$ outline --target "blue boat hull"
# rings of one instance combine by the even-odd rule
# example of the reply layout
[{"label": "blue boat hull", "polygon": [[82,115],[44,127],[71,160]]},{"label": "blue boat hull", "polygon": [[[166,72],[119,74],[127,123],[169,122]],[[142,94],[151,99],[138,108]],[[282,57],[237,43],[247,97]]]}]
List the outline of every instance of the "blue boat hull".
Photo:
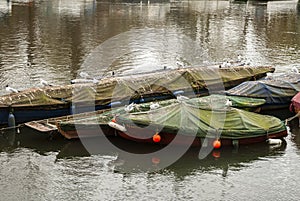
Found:
[{"label": "blue boat hull", "polygon": [[[57,117],[80,113],[106,109],[110,108],[124,105],[129,104],[132,102],[137,103],[148,102],[158,100],[170,99],[173,96],[157,96],[155,97],[146,97],[142,99],[127,100],[119,101],[112,102],[106,105],[82,105],[72,104],[74,105],[69,104],[57,105],[35,106],[13,107],[13,114],[15,118],[15,123],[18,124],[27,122],[31,121],[44,119]],[[8,125],[9,107],[2,107],[0,110],[0,125]]]},{"label": "blue boat hull", "polygon": [[[37,120],[45,118],[49,118],[54,117],[66,115],[70,114],[69,109],[63,109],[43,110],[34,110],[36,109],[30,110],[17,110],[17,109],[12,113],[14,114],[16,123],[21,123],[29,121]],[[0,124],[7,124],[8,122],[8,117],[9,113],[8,109],[1,109],[0,112]]]}]

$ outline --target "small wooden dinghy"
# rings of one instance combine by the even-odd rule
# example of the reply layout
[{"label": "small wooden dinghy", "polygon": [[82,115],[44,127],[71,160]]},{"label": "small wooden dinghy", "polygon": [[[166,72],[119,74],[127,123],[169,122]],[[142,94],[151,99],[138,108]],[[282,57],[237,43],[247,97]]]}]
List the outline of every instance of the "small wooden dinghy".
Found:
[{"label": "small wooden dinghy", "polygon": [[57,128],[55,124],[52,123],[54,122],[49,122],[42,120],[40,121],[33,121],[25,123],[25,126],[29,127],[40,132],[45,133],[49,133],[55,131],[57,131]]}]

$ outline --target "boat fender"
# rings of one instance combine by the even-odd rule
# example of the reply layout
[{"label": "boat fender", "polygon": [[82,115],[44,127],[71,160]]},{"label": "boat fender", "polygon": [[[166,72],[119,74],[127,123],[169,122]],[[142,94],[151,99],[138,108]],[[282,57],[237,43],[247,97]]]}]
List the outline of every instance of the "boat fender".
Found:
[{"label": "boat fender", "polygon": [[15,127],[16,125],[15,117],[13,113],[13,109],[11,107],[10,110],[8,117],[8,126],[11,127]]},{"label": "boat fender", "polygon": [[280,139],[267,139],[268,144],[273,145],[279,144],[278,145],[282,144],[282,140]]},{"label": "boat fender", "polygon": [[128,130],[124,127],[126,126],[123,126],[114,122],[109,122],[108,125],[113,128],[122,132],[126,132]]},{"label": "boat fender", "polygon": [[107,105],[110,107],[117,106],[121,105],[121,102],[119,101],[114,101],[116,102],[112,102]]}]

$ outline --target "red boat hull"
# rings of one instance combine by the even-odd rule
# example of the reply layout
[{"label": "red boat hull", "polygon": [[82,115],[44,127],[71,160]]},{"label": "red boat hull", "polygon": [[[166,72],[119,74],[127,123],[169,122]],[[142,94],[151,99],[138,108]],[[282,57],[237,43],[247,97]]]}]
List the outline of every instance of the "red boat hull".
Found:
[{"label": "red boat hull", "polygon": [[[125,127],[127,128],[127,132],[118,131],[118,135],[128,140],[144,143],[149,143],[156,144],[167,145],[171,143],[175,145],[189,145],[193,147],[201,147],[203,142],[204,138],[197,137],[184,135],[179,135],[168,133],[163,132],[159,133],[161,137],[159,142],[153,142],[153,136],[156,133],[152,130],[141,128],[131,128]],[[281,132],[255,137],[239,139],[225,139],[221,136],[220,140],[222,146],[230,146],[238,144],[239,145],[244,145],[257,143],[264,142],[269,138],[274,139],[279,139],[283,138],[287,136],[287,130]],[[208,144],[213,145],[213,142],[217,139],[208,138]]]},{"label": "red boat hull", "polygon": [[[77,129],[67,130],[61,129],[61,128],[58,124],[57,126],[58,130],[65,138],[69,139],[88,138],[93,137],[108,136],[112,136],[116,135],[116,130],[108,126],[101,126],[96,128],[92,126],[90,127],[79,128]],[[99,132],[99,129],[101,129],[101,132]]]}]

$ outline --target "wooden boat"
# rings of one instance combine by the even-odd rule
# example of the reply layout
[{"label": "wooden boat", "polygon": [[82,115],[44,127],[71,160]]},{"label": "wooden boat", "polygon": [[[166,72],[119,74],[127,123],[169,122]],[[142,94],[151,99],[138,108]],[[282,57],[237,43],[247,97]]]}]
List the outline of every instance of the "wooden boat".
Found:
[{"label": "wooden boat", "polygon": [[[78,118],[79,119],[86,119],[92,117],[96,115],[99,115],[103,113],[111,111],[110,109],[103,109],[105,110],[101,110],[90,112],[88,112],[71,115],[46,119],[32,121],[24,123],[24,125],[28,127],[41,133],[46,133],[51,135],[54,134],[58,133],[57,122],[76,122]],[[74,131],[70,130],[63,130],[60,132],[65,138],[70,139],[77,138],[79,137],[74,126]],[[89,130],[85,130],[85,136],[89,137],[90,136],[91,137],[96,136],[92,134],[92,136],[90,135]],[[105,135],[108,135],[107,131]],[[107,128],[111,128],[109,127],[107,126]]]},{"label": "wooden boat", "polygon": [[226,91],[226,94],[232,96],[246,97],[259,98],[265,99],[266,103],[262,106],[262,110],[277,110],[283,108],[287,108],[290,104],[292,99],[297,93],[300,89],[300,74],[293,74],[287,73],[289,74],[283,74],[274,78],[254,81],[249,81],[242,83],[237,86],[230,89]]},{"label": "wooden boat", "polygon": [[75,107],[75,113],[78,113],[109,108],[114,104],[127,104],[131,102],[145,102],[162,99],[174,98],[177,92],[183,92],[187,95],[192,94],[202,95],[208,93],[208,88],[217,90],[220,84],[226,88],[230,88],[239,84],[244,81],[257,79],[263,77],[269,72],[273,72],[275,68],[269,67],[252,67],[242,66],[226,68],[220,68],[217,66],[209,66],[207,67],[201,67],[187,68],[172,70],[165,70],[164,73],[160,72],[155,72],[143,74],[104,78],[97,83],[78,84],[62,86],[50,86],[42,88],[32,88],[16,93],[0,96],[0,125],[8,124],[8,116],[12,107],[16,123],[28,122],[29,121],[49,118],[68,115],[74,113],[74,105]]},{"label": "wooden boat", "polygon": [[[168,100],[152,103],[136,104],[130,112],[126,112],[124,108],[120,108],[85,118],[80,118],[76,121],[72,120],[67,120],[57,121],[57,125],[59,132],[69,139],[76,137],[94,137],[99,136],[100,128],[103,129],[101,134],[115,135],[117,130],[118,135],[124,138],[135,141],[153,143],[153,136],[158,132],[161,137],[159,144],[167,144],[175,140],[175,144],[185,144],[190,142],[195,146],[200,146],[207,133],[210,133],[209,139],[209,143],[217,139],[221,140],[221,143],[225,145],[240,144],[247,144],[265,141],[267,138],[281,138],[286,136],[287,134],[285,125],[278,119],[274,117],[257,114],[226,106],[227,98],[223,95],[223,99],[212,96],[210,99],[206,97],[183,100],[177,99]],[[150,109],[154,104],[159,104],[158,109]],[[242,98],[245,105],[247,98]],[[184,123],[183,130],[180,125]],[[114,118],[117,122],[111,122]],[[152,119],[150,123],[150,115]],[[180,131],[180,135],[176,134]],[[211,118],[214,121],[210,122]]]},{"label": "wooden boat", "polygon": [[[160,144],[169,144],[171,143],[183,145],[189,144],[192,146],[201,146],[204,142],[209,145],[217,143],[224,145],[238,145],[258,143],[271,139],[283,138],[287,136],[287,131],[283,122],[276,117],[258,114],[234,108],[208,110],[205,108],[198,108],[184,103],[175,105],[169,108],[162,108],[162,110],[152,111],[142,113],[134,113],[127,115],[120,115],[117,119],[118,124],[124,126],[123,130],[117,131],[119,135],[129,140],[140,142],[155,143],[155,141]],[[157,140],[155,135],[159,135]],[[147,116],[151,116],[150,120]]]}]

